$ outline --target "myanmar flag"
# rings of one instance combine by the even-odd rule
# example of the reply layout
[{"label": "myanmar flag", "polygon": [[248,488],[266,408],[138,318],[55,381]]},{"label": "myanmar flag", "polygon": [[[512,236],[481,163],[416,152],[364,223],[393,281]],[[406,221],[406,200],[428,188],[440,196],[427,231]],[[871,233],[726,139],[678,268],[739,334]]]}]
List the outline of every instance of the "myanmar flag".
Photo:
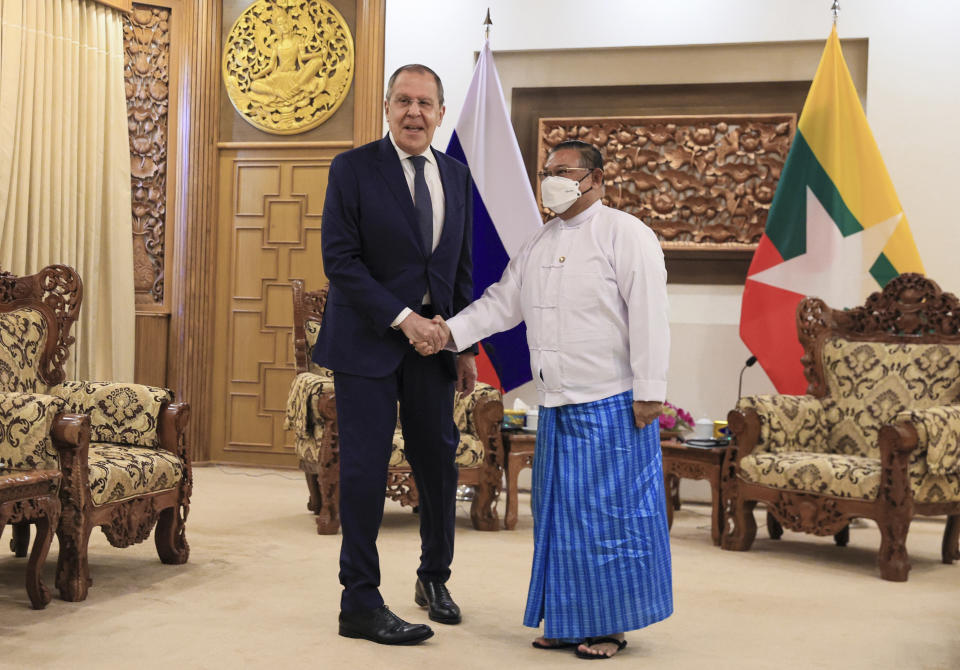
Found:
[{"label": "myanmar flag", "polygon": [[802,354],[796,327],[796,308],[805,295],[822,298],[831,308],[854,307],[900,273],[924,271],[907,221],[858,98],[833,27],[805,103],[761,239],[750,266],[743,297],[740,327],[741,339],[754,354],[780,393],[804,394],[807,386],[800,359]]}]

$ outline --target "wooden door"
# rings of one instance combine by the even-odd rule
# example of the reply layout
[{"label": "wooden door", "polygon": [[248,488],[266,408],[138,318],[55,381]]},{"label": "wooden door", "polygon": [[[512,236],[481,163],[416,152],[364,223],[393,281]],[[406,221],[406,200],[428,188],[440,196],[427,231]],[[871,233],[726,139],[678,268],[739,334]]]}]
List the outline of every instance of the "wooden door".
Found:
[{"label": "wooden door", "polygon": [[[310,290],[325,282],[320,245],[321,216],[330,163],[338,153],[381,136],[384,0],[332,0],[352,30],[356,48],[355,74],[352,88],[337,111],[325,123],[302,134],[284,136],[265,133],[241,119],[221,88],[218,158],[216,236],[214,256],[213,331],[211,355],[207,364],[211,372],[210,459],[218,462],[267,466],[297,466],[291,434],[282,428],[289,385],[294,376],[291,279],[303,279]],[[222,21],[227,30],[250,2],[224,0]]]}]

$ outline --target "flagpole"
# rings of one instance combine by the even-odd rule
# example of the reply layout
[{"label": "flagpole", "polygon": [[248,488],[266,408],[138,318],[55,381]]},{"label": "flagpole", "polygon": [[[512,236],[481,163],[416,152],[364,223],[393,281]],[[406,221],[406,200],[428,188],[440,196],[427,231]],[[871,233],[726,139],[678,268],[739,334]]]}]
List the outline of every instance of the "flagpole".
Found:
[{"label": "flagpole", "polygon": [[492,25],[492,21],[490,15],[490,10],[488,6],[485,19],[483,23],[485,30],[485,39],[488,43],[490,32],[490,26]]},{"label": "flagpole", "polygon": [[[830,10],[833,18],[834,25],[836,25],[838,21],[839,14],[841,10],[839,0],[833,0],[833,2]],[[489,17],[489,9],[488,11],[488,19]]]}]

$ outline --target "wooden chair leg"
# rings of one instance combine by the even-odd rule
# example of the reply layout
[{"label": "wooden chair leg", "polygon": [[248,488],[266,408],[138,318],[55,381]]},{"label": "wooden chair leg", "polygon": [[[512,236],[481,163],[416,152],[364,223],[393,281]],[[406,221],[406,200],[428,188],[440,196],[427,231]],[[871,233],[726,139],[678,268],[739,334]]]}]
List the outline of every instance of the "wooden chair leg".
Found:
[{"label": "wooden chair leg", "polygon": [[881,519],[878,523],[881,534],[881,545],[878,557],[878,565],[882,579],[890,581],[907,581],[910,565],[906,547],[906,538],[910,522],[910,516],[903,516],[899,514],[890,514],[888,518]]},{"label": "wooden chair leg", "polygon": [[305,472],[305,476],[309,494],[307,509],[315,514],[319,513],[322,497],[316,473]]},{"label": "wooden chair leg", "polygon": [[834,535],[835,544],[840,547],[844,547],[848,545],[850,536],[850,528],[849,523],[840,531]]},{"label": "wooden chair leg", "polygon": [[679,509],[679,507],[675,507],[674,501],[671,488],[672,478],[670,474],[665,474],[664,477],[665,505],[668,524],[668,530],[672,530],[672,526],[675,509]]},{"label": "wooden chair leg", "polygon": [[[57,511],[53,510],[53,521],[46,515],[36,519],[36,536],[31,554],[28,563],[26,574],[26,589],[33,609],[44,609],[51,599],[50,592],[42,582],[41,572],[49,550],[54,533],[55,519],[59,516]],[[59,509],[58,502],[55,509]]]},{"label": "wooden chair leg", "polygon": [[723,534],[721,542],[721,547],[726,550],[743,551],[749,550],[756,536],[757,528],[753,513],[756,506],[756,501],[744,501],[734,500],[724,504],[731,512],[730,516],[724,520],[729,527]]},{"label": "wooden chair leg", "polygon": [[724,510],[721,495],[721,487],[718,478],[710,478],[711,494],[711,537],[712,543],[716,546],[720,546],[721,542],[721,537],[724,526]]},{"label": "wooden chair leg", "polygon": [[477,530],[494,531],[499,531],[499,520],[495,506],[495,494],[494,489],[487,481],[481,481],[475,488],[474,497],[471,504],[471,519],[473,527]]},{"label": "wooden chair leg", "polygon": [[948,516],[943,537],[942,550],[942,562],[948,564],[953,563],[954,560],[960,559],[960,514]]},{"label": "wooden chair leg", "polygon": [[669,475],[668,488],[668,495],[674,510],[681,510],[681,501],[679,493],[679,484],[680,478],[674,475]]},{"label": "wooden chair leg", "polygon": [[56,575],[56,585],[62,599],[71,602],[76,602],[85,600],[88,594],[89,587],[92,583],[89,573],[88,556],[88,546],[91,529],[81,525],[75,527],[67,528],[67,524],[61,522],[57,530],[57,534],[59,545],[59,551]]},{"label": "wooden chair leg", "polygon": [[340,470],[336,467],[328,469],[333,471],[314,475],[319,491],[319,505],[316,514],[317,533],[325,535],[337,534],[340,528],[338,505],[339,501],[338,488],[339,484],[338,480],[328,481],[338,476]]},{"label": "wooden chair leg", "polygon": [[518,517],[518,483],[519,473],[523,466],[523,455],[512,453],[508,455],[506,475],[507,497],[504,525],[507,530],[512,530],[516,528]]},{"label": "wooden chair leg", "polygon": [[30,522],[19,522],[12,525],[12,536],[10,542],[10,547],[17,558],[26,558],[29,547],[30,535]]},{"label": "wooden chair leg", "polygon": [[155,544],[161,562],[165,564],[185,564],[189,558],[190,548],[185,536],[185,522],[187,510],[178,504],[177,506],[164,509],[160,513],[154,534]]},{"label": "wooden chair leg", "polygon": [[766,511],[766,525],[770,539],[775,540],[779,540],[783,534],[783,528],[781,524],[769,510]]}]

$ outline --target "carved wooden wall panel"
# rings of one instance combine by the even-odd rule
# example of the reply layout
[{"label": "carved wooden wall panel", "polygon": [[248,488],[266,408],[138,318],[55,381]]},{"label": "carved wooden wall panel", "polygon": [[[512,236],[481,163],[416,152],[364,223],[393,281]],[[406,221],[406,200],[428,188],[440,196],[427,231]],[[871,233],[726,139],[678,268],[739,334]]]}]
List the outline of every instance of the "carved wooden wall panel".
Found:
[{"label": "carved wooden wall panel", "polygon": [[171,41],[171,9],[137,3],[133,11],[123,16],[125,56],[125,75],[131,166],[135,293],[137,304],[164,305],[164,300],[168,163]]},{"label": "carved wooden wall panel", "polygon": [[139,383],[162,387],[167,387],[168,342],[170,322],[169,314],[158,312],[139,312],[136,316],[136,339],[134,380]]},{"label": "carved wooden wall panel", "polygon": [[669,116],[644,117],[540,119],[539,128],[538,169],[542,168],[549,150],[564,140],[581,139],[604,149],[605,204],[626,211],[642,219],[657,232],[665,249],[695,250],[699,249],[739,251],[755,248],[762,235],[772,200],[796,127],[796,114]]},{"label": "carved wooden wall panel", "polygon": [[225,151],[221,152],[216,305],[218,309],[214,365],[215,387],[225,389],[223,407],[214,411],[212,459],[220,461],[266,465],[296,465],[292,436],[282,428],[287,393],[295,372],[292,332],[293,315],[290,279],[301,277],[309,288],[317,288],[326,281],[322,265],[320,242],[321,215],[330,162],[342,146],[319,150],[277,151]]}]

